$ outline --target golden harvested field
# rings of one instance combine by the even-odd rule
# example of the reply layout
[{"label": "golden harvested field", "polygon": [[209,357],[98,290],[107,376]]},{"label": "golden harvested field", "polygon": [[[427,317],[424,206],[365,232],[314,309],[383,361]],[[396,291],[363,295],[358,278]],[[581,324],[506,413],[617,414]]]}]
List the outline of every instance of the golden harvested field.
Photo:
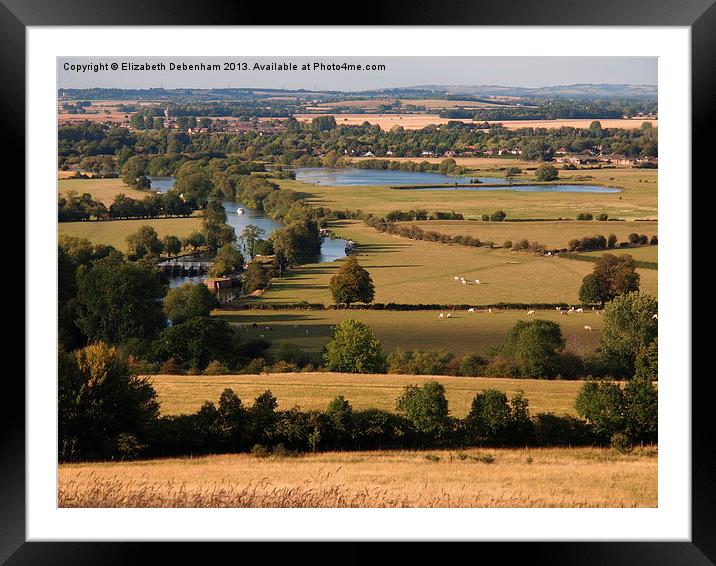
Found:
[{"label": "golden harvested field", "polygon": [[[658,506],[657,489],[657,447],[639,447],[629,454],[620,454],[607,448],[549,448],[464,450],[348,452],[307,454],[299,457],[258,458],[248,454],[239,454],[115,463],[61,464],[58,473],[58,507],[465,507],[654,507]],[[490,464],[487,455],[495,459]]]},{"label": "golden harvested field", "polygon": [[196,216],[187,218],[163,218],[128,220],[65,222],[58,223],[58,234],[78,237],[88,239],[94,244],[109,244],[123,252],[127,251],[126,237],[137,231],[141,226],[148,225],[152,226],[161,238],[168,235],[174,235],[180,238],[186,237],[192,232],[201,228],[201,217]]},{"label": "golden harvested field", "polygon": [[[361,125],[366,121],[387,131],[396,126],[401,126],[405,129],[420,129],[430,125],[437,125],[446,124],[450,121],[459,121],[467,123],[482,123],[482,121],[476,122],[472,119],[442,118],[436,114],[423,113],[405,114],[377,114],[373,113],[355,114],[339,114],[327,112],[318,114],[295,114],[294,118],[302,122],[310,122],[314,117],[332,115],[339,125]],[[565,120],[489,120],[490,123],[501,123],[506,129],[535,128],[557,129],[562,127],[587,128],[595,120],[591,119],[567,119]],[[603,128],[638,129],[646,121],[658,128],[658,120],[630,119],[603,119],[599,121]]]},{"label": "golden harvested field", "polygon": [[[592,272],[593,264],[586,262],[514,252],[499,249],[475,248],[411,240],[379,232],[358,221],[338,221],[331,224],[331,228],[340,236],[358,242],[357,259],[370,273],[375,285],[375,303],[440,304],[471,304],[476,306],[501,303],[577,303],[579,287],[585,275]],[[342,262],[305,265],[289,272],[282,278],[274,280],[271,288],[257,301],[298,302],[303,300],[314,303],[329,304],[333,302],[329,288],[329,281]],[[657,296],[657,270],[639,270],[641,277],[641,291]],[[482,284],[461,285],[453,276],[462,276],[469,280],[480,279]]]},{"label": "golden harvested field", "polygon": [[[425,230],[430,230],[453,235],[470,235],[484,241],[492,241],[501,246],[507,239],[515,242],[522,239],[539,242],[549,247],[559,248],[566,247],[569,241],[587,236],[615,234],[620,242],[628,241],[628,235],[632,233],[646,234],[650,237],[658,234],[658,223],[649,221],[629,222],[572,221],[564,222],[504,222],[458,221],[443,220],[435,221],[402,222],[405,226],[415,225]],[[604,253],[623,253],[638,252],[630,254],[635,257],[648,248],[638,248],[630,250],[609,250]]]},{"label": "golden harvested field", "polygon": [[[486,354],[488,349],[503,342],[509,330],[520,320],[530,320],[525,310],[487,310],[470,313],[465,310],[451,312],[451,319],[439,318],[439,311],[331,310],[215,310],[213,314],[240,326],[242,339],[258,339],[262,335],[272,343],[271,352],[277,352],[283,343],[294,343],[303,350],[317,354],[334,334],[332,328],[348,317],[365,322],[376,334],[385,349],[390,352],[398,348],[406,351],[417,350],[446,350],[460,357],[468,353]],[[559,323],[567,343],[567,349],[583,355],[592,353],[600,343],[602,325],[601,316],[590,310],[580,314],[560,315],[554,310],[538,310],[534,317]],[[584,330],[585,325],[591,326],[592,331]]]},{"label": "golden harvested field", "polygon": [[[400,126],[407,130],[420,129],[433,124],[437,125],[448,123],[448,119],[442,118],[435,114],[416,113],[414,114],[373,114],[369,113],[361,114],[343,114],[317,113],[315,114],[294,114],[294,118],[301,122],[311,122],[315,117],[331,115],[335,117],[337,125],[360,125],[367,121],[372,124],[377,125],[384,130],[389,130],[393,127]],[[462,121],[472,122],[472,120],[464,120]]]},{"label": "golden harvested field", "polygon": [[[504,210],[510,218],[575,218],[579,213],[586,212],[594,214],[607,213],[609,217],[627,220],[657,218],[658,182],[658,171],[641,169],[597,169],[574,171],[560,171],[559,181],[621,188],[621,192],[616,193],[522,192],[511,190],[462,190],[451,188],[440,190],[396,189],[384,186],[326,186],[312,185],[293,180],[279,180],[282,186],[300,192],[311,204],[328,207],[337,210],[361,210],[383,215],[394,210],[408,210],[412,208],[424,208],[430,211],[456,211],[464,214],[466,218],[481,218],[481,214],[490,214],[497,210]],[[534,175],[525,175],[518,178],[521,183],[534,181]],[[479,171],[489,176],[490,170],[484,169]]]},{"label": "golden harvested field", "polygon": [[132,113],[120,112],[114,111],[107,109],[103,109],[96,113],[72,114],[64,112],[58,112],[58,124],[65,124],[80,123],[85,121],[96,122],[112,122],[120,124],[123,123],[128,123],[131,117]]},{"label": "golden harvested field", "polygon": [[108,206],[113,202],[116,195],[121,193],[129,197],[140,200],[151,194],[151,191],[141,191],[128,186],[119,178],[101,179],[58,179],[58,193],[62,194],[69,191],[74,191],[80,194],[89,193],[93,199],[99,201]]},{"label": "golden harvested field", "polygon": [[331,400],[342,394],[358,410],[373,408],[394,411],[396,401],[406,385],[423,383],[429,380],[437,380],[444,384],[451,416],[462,418],[468,414],[472,401],[477,393],[486,389],[498,389],[512,395],[521,390],[529,401],[531,414],[550,412],[557,414],[574,414],[574,400],[584,382],[578,381],[464,377],[448,376],[422,376],[387,374],[352,374],[324,372],[212,376],[171,375],[154,375],[150,377],[161,404],[161,414],[170,415],[196,412],[206,400],[216,403],[222,391],[230,387],[246,404],[252,404],[255,397],[270,389],[277,399],[279,408],[284,411],[298,405],[304,410],[318,409],[325,410]]}]

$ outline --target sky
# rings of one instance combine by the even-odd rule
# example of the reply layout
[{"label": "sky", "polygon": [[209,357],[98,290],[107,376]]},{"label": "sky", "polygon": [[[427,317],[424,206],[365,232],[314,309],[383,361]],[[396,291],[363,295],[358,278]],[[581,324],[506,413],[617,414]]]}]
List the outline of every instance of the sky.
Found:
[{"label": "sky", "polygon": [[[644,85],[657,85],[658,58],[611,57],[314,57],[175,57],[129,57],[69,57],[58,59],[58,88],[89,88],[93,87],[116,88],[272,88],[350,91],[421,85],[489,85],[537,87],[583,83],[602,83]],[[313,63],[336,64],[385,64],[385,70],[313,70]],[[171,70],[169,64],[218,64],[222,69],[217,71]],[[122,70],[122,63],[163,63],[167,69],[142,71]],[[298,71],[260,70],[252,68],[256,64],[298,64]],[[248,70],[223,68],[232,64],[246,63]],[[308,64],[311,70],[301,70],[303,64]],[[117,71],[111,68],[113,63],[118,66]],[[78,70],[73,70],[71,65],[80,66]]]}]

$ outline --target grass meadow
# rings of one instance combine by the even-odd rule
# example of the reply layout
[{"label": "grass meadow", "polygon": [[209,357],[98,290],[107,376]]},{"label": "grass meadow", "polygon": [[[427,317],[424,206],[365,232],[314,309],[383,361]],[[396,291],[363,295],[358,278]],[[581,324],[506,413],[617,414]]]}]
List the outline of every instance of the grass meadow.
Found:
[{"label": "grass meadow", "polygon": [[623,255],[627,254],[632,256],[637,261],[655,262],[658,263],[658,246],[646,246],[637,248],[608,250],[600,251],[586,252],[583,254],[592,257],[599,257],[607,253],[612,253],[616,255]]},{"label": "grass meadow", "polygon": [[[276,352],[283,343],[292,343],[309,352],[318,353],[334,333],[332,328],[348,317],[365,322],[376,334],[386,351],[392,351],[398,348],[405,350],[447,350],[459,357],[467,353],[485,354],[489,348],[503,342],[508,332],[518,320],[530,320],[525,310],[501,310],[493,309],[492,313],[480,310],[474,313],[464,311],[451,311],[451,318],[439,319],[439,311],[331,310],[215,310],[214,314],[240,327],[241,336],[245,341],[262,337],[272,342],[271,351]],[[582,314],[559,315],[555,310],[538,310],[534,317],[558,322],[567,343],[567,349],[583,355],[593,352],[601,339],[602,317],[595,312],[588,310]],[[591,326],[592,331],[584,330],[585,325]]]},{"label": "grass meadow", "polygon": [[58,475],[58,507],[263,507],[267,508],[458,507],[657,507],[657,448],[637,447],[632,453],[622,454],[607,448],[552,448],[408,451],[344,452],[306,454],[299,457],[276,457],[260,458],[247,454],[239,454],[115,463],[61,464]]},{"label": "grass meadow", "polygon": [[160,238],[169,235],[174,235],[180,238],[186,237],[192,232],[201,228],[201,217],[196,216],[187,218],[165,218],[122,220],[100,221],[62,222],[58,224],[58,234],[89,239],[94,244],[108,244],[126,253],[127,249],[126,237],[137,231],[141,226],[150,225],[155,229]]},{"label": "grass meadow", "polygon": [[[491,241],[500,246],[507,240],[511,240],[513,244],[519,240],[526,239],[531,242],[536,241],[550,248],[565,248],[570,240],[587,236],[600,235],[607,237],[611,234],[615,234],[620,242],[628,241],[629,234],[634,233],[645,234],[650,237],[658,234],[658,222],[654,221],[624,222],[576,221],[524,222],[491,222],[462,220],[441,220],[432,221],[400,222],[407,226],[415,225],[425,230],[431,230],[452,235],[467,235],[479,238],[482,241]],[[610,250],[605,253],[611,253],[615,250]],[[622,253],[630,253],[627,249]]]},{"label": "grass meadow", "polygon": [[60,195],[69,191],[74,191],[80,194],[89,193],[93,199],[101,202],[108,207],[112,204],[116,195],[121,193],[131,198],[142,200],[148,195],[152,194],[151,191],[142,191],[128,186],[119,178],[102,179],[98,178],[96,179],[58,179],[58,191]]},{"label": "grass meadow", "polygon": [[[500,303],[576,303],[582,279],[594,269],[591,263],[497,249],[475,248],[412,240],[379,232],[358,221],[331,222],[331,227],[339,236],[356,241],[359,245],[356,255],[359,261],[370,273],[375,285],[375,303],[438,304],[463,304],[484,305]],[[328,304],[333,302],[329,288],[329,281],[341,264],[337,263],[308,264],[289,272],[282,278],[274,280],[271,287],[259,300],[263,302],[308,302]],[[657,295],[657,271],[640,269],[642,292]],[[453,276],[463,276],[468,280],[480,279],[481,284],[462,285],[454,280]]]},{"label": "grass meadow", "polygon": [[452,376],[421,376],[386,374],[351,374],[324,372],[213,376],[167,375],[151,376],[151,381],[158,395],[162,414],[169,415],[195,413],[206,399],[216,403],[223,389],[230,388],[246,403],[251,404],[256,397],[267,390],[271,390],[278,400],[279,408],[284,411],[298,405],[302,410],[318,409],[325,410],[330,401],[341,394],[357,409],[378,408],[394,412],[396,401],[406,385],[423,383],[429,380],[438,380],[444,385],[451,415],[461,418],[468,414],[473,399],[477,393],[489,389],[498,389],[511,395],[522,390],[530,404],[530,413],[550,412],[557,414],[574,414],[574,401],[583,383],[579,381],[560,381],[525,379],[456,377]]},{"label": "grass meadow", "polygon": [[[430,211],[456,211],[464,214],[467,219],[475,219],[498,210],[504,210],[510,218],[576,218],[577,214],[584,212],[595,214],[606,213],[611,217],[628,220],[657,218],[657,199],[658,171],[645,169],[623,169],[588,169],[573,171],[560,171],[559,181],[601,185],[622,188],[620,193],[570,193],[524,192],[505,190],[476,191],[451,189],[430,191],[381,187],[329,186],[311,185],[293,180],[281,180],[279,184],[300,193],[312,204],[339,210],[360,210],[382,215],[394,210],[407,210],[411,208],[424,208]],[[496,163],[468,166],[474,171],[469,174],[489,176],[497,169],[512,166],[509,162],[518,167],[536,167],[537,163],[514,160],[496,160]],[[527,175],[516,178],[520,181],[534,181],[534,176]]]}]

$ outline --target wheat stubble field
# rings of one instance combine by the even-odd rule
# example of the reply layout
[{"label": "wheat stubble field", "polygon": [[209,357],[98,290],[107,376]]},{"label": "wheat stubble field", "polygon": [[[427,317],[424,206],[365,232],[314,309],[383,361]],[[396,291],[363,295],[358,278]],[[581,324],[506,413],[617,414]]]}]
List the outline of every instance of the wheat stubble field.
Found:
[{"label": "wheat stubble field", "polygon": [[63,464],[59,468],[58,506],[63,507],[291,507],[303,508],[336,507],[657,507],[657,448],[640,446],[628,455],[605,448],[553,448],[411,451],[343,452],[308,454],[301,456],[259,458],[248,454],[238,454],[116,463]]}]

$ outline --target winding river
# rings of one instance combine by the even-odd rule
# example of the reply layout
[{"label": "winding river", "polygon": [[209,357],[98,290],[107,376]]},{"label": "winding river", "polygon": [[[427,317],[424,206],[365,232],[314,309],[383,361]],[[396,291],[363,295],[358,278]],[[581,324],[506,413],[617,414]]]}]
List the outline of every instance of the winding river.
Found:
[{"label": "winding river", "polygon": [[[225,200],[222,204],[226,212],[227,222],[234,230],[238,239],[244,228],[250,224],[258,227],[264,231],[262,238],[266,238],[274,231],[283,227],[282,223],[267,216],[261,211],[251,209],[240,203]],[[339,238],[332,239],[327,237],[322,240],[320,253],[317,259],[318,263],[332,262],[345,256],[345,248],[347,241]],[[174,186],[174,177],[154,177],[150,176],[151,188],[165,193]],[[175,276],[169,277],[170,286],[174,287],[189,282],[198,282],[204,280],[206,276],[196,276],[192,277],[184,276]],[[210,261],[209,257],[198,254],[181,257],[185,261]],[[243,214],[236,213],[240,209],[244,210]]]}]

